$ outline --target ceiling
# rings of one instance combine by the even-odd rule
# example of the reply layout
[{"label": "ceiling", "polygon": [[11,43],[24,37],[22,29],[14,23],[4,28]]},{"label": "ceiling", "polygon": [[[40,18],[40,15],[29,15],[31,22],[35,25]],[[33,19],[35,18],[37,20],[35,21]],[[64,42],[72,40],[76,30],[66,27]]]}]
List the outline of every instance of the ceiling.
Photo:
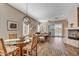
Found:
[{"label": "ceiling", "polygon": [[8,3],[11,5],[21,11],[28,14],[36,19],[40,21],[43,20],[45,21],[45,19],[56,18],[62,15],[66,9],[70,4],[65,3],[67,4],[64,4],[60,3],[62,4],[58,3]]}]

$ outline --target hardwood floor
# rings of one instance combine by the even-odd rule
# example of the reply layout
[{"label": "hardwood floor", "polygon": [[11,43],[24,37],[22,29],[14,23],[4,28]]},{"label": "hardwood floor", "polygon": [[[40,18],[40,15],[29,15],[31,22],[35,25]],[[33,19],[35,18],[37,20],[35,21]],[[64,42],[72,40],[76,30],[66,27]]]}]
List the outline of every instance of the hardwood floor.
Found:
[{"label": "hardwood floor", "polygon": [[59,37],[53,37],[55,38],[51,37],[47,39],[49,39],[49,42],[41,43],[39,44],[38,49],[38,56],[79,56],[79,49],[70,45],[66,44],[63,43],[63,38]]}]

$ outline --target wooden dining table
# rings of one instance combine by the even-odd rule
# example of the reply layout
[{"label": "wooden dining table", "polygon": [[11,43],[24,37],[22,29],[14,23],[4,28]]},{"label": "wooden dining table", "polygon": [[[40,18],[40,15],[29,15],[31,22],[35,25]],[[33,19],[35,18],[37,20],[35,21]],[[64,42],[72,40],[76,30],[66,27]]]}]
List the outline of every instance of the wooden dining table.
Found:
[{"label": "wooden dining table", "polygon": [[20,56],[22,56],[22,48],[25,46],[27,46],[25,45],[31,42],[32,41],[27,40],[29,41],[25,40],[15,39],[8,39],[4,41],[5,43],[5,45],[12,46],[16,46],[20,48]]}]

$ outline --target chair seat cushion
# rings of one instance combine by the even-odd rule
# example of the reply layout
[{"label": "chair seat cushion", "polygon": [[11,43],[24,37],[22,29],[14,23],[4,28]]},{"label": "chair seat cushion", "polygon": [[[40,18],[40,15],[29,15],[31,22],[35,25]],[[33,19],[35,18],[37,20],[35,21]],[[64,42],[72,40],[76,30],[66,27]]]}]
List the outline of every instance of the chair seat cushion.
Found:
[{"label": "chair seat cushion", "polygon": [[44,42],[45,40],[45,38],[43,37],[39,37],[41,42]]},{"label": "chair seat cushion", "polygon": [[32,43],[30,43],[23,47],[24,50],[26,50],[29,49],[27,50],[31,49],[31,47]]},{"label": "chair seat cushion", "polygon": [[6,46],[6,49],[7,53],[10,53],[15,51],[20,47],[12,46]]},{"label": "chair seat cushion", "polygon": [[40,39],[45,40],[45,38],[43,37],[39,37]]}]

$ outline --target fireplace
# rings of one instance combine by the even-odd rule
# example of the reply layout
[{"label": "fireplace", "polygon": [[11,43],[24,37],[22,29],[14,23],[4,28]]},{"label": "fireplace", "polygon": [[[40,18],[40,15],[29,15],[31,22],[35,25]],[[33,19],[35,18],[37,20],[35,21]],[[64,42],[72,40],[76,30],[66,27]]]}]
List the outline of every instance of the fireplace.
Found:
[{"label": "fireplace", "polygon": [[79,30],[77,29],[69,29],[68,32],[68,38],[70,39],[79,40]]}]

